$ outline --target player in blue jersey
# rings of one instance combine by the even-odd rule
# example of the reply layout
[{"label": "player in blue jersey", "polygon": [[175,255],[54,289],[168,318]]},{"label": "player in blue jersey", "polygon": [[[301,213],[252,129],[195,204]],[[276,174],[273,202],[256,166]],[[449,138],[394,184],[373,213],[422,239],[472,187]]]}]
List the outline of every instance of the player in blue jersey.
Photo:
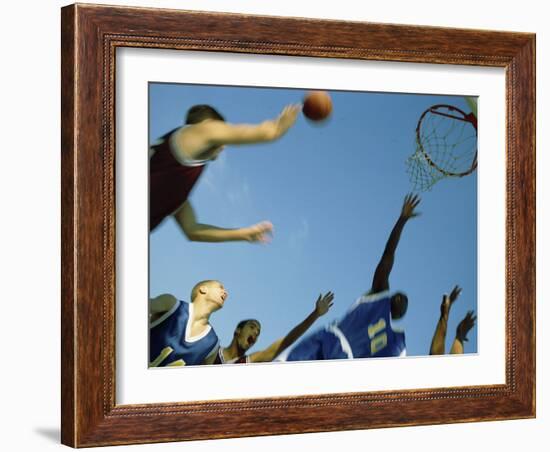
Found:
[{"label": "player in blue jersey", "polygon": [[[441,355],[445,354],[445,342],[448,320],[451,307],[458,297],[462,290],[459,286],[455,286],[449,295],[444,294],[440,308],[440,315],[432,341],[430,351],[430,355]],[[467,337],[468,332],[475,326],[476,317],[472,311],[468,311],[466,315],[457,326],[456,335],[450,350],[451,354],[464,354],[464,342],[468,340]]]},{"label": "player in blue jersey", "polygon": [[389,276],[393,266],[396,249],[403,229],[408,220],[419,215],[415,210],[421,200],[418,196],[410,194],[405,197],[400,215],[390,234],[381,259],[376,268],[370,291],[358,299],[341,320],[307,337],[280,359],[290,361],[400,356],[406,353],[404,332],[395,330],[392,326],[392,321],[399,319],[405,315],[408,305],[407,295],[400,292],[389,294]]},{"label": "player in blue jersey", "polygon": [[328,292],[324,295],[320,294],[316,301],[314,310],[300,323],[293,328],[287,335],[277,340],[265,349],[248,355],[245,353],[256,343],[261,331],[261,326],[259,321],[255,319],[251,319],[240,321],[235,330],[231,344],[227,347],[220,347],[214,364],[230,364],[258,362],[272,362],[281,352],[289,347],[311,327],[316,320],[327,313],[332,306],[334,295],[332,292]]},{"label": "player in blue jersey", "polygon": [[191,293],[191,303],[181,301],[169,294],[163,294],[151,300],[149,312],[150,318],[149,367],[158,367],[196,365],[211,362],[215,359],[219,343],[217,335],[209,323],[210,315],[223,307],[228,295],[222,283],[214,280],[205,280],[195,285]]}]

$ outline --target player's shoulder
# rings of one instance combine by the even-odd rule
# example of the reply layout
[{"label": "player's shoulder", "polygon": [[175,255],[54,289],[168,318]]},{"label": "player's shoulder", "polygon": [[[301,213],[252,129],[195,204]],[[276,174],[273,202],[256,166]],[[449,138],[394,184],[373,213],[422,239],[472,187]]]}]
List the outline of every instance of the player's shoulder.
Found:
[{"label": "player's shoulder", "polygon": [[153,147],[157,147],[167,142],[171,136],[175,135],[174,134],[182,129],[182,127],[176,127],[165,133],[152,142],[150,146]]},{"label": "player's shoulder", "polygon": [[195,124],[186,125],[179,130],[179,135],[183,137],[187,136],[200,135],[210,135],[214,131],[227,127],[227,123],[224,121],[213,119],[209,119]]},{"label": "player's shoulder", "polygon": [[178,301],[176,297],[172,294],[168,293],[163,293],[153,298],[154,301],[164,301],[168,302],[169,301],[174,302],[174,303]]},{"label": "player's shoulder", "polygon": [[173,322],[178,320],[169,320],[183,317],[184,318],[188,317],[188,310],[184,308],[185,303],[175,298],[176,297],[160,299],[158,297],[152,300],[156,305],[157,313],[151,317],[150,328],[152,329],[168,321]]},{"label": "player's shoulder", "polygon": [[373,304],[379,302],[384,302],[390,298],[390,293],[389,289],[384,291],[378,292],[372,293],[374,292],[368,292],[360,296],[355,302],[352,306],[352,309],[360,305],[366,305]]}]

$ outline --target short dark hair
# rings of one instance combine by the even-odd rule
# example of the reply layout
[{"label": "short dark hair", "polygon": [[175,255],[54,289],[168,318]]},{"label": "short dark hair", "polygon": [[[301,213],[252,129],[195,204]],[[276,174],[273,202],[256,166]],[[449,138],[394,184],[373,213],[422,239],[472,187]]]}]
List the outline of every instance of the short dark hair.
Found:
[{"label": "short dark hair", "polygon": [[246,319],[241,321],[236,325],[235,331],[242,328],[248,323],[252,322],[257,324],[260,329],[261,329],[261,324],[258,320],[254,319]]},{"label": "short dark hair", "polygon": [[392,319],[399,319],[403,317],[406,313],[408,308],[408,299],[407,295],[401,292],[396,292],[391,298],[391,315]]},{"label": "short dark hair", "polygon": [[207,119],[214,119],[218,120],[225,121],[224,117],[216,110],[212,107],[208,105],[195,105],[188,110],[185,123],[188,124],[196,124],[201,122]]}]

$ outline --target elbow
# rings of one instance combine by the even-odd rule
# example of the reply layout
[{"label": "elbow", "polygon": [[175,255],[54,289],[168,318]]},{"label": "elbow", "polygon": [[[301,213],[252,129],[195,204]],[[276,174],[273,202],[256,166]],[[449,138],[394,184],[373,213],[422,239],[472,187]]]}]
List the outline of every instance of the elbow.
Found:
[{"label": "elbow", "polygon": [[197,234],[194,232],[190,232],[184,231],[184,234],[188,240],[193,242],[198,241],[198,234]]},{"label": "elbow", "polygon": [[182,226],[181,229],[183,233],[189,241],[195,242],[197,241],[201,241],[200,238],[200,234],[197,230],[189,228],[186,228]]},{"label": "elbow", "polygon": [[186,232],[185,234],[188,240],[192,242],[203,242],[204,240],[202,236],[199,232],[196,231]]},{"label": "elbow", "polygon": [[[192,227],[192,226],[188,224],[184,223],[180,221],[177,221],[178,225],[179,225],[182,232],[186,237],[189,241],[200,241],[200,233],[197,227]],[[177,217],[176,220],[180,220]]]}]

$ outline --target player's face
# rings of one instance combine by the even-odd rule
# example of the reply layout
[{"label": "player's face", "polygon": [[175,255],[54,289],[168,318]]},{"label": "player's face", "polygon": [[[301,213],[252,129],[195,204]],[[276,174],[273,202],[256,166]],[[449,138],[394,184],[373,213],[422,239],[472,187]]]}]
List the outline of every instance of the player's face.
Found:
[{"label": "player's face", "polygon": [[254,321],[250,321],[252,322],[247,322],[244,326],[237,330],[237,342],[240,349],[245,351],[252,347],[256,342],[260,334],[260,327],[258,323]]},{"label": "player's face", "polygon": [[216,281],[209,284],[208,290],[208,298],[217,305],[221,308],[224,304],[228,296],[228,293],[225,288],[221,282]]},{"label": "player's face", "polygon": [[408,306],[408,299],[406,295],[402,293],[396,293],[391,299],[391,315],[392,319],[399,319],[404,316],[407,310]]}]

